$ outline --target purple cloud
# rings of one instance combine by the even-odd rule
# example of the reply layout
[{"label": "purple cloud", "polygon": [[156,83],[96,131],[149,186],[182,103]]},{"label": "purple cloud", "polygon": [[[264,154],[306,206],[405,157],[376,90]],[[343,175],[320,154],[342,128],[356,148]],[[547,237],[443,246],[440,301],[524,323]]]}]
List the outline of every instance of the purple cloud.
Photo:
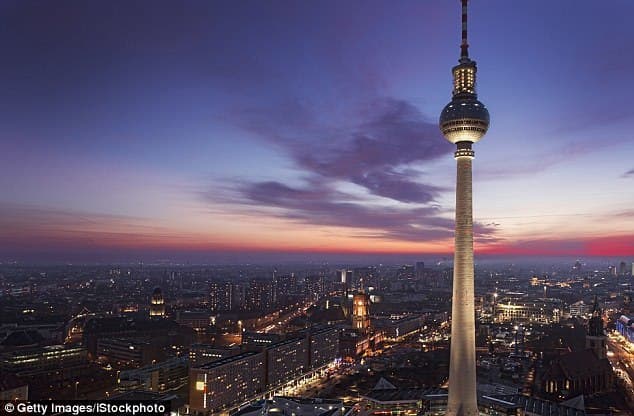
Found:
[{"label": "purple cloud", "polygon": [[[347,227],[359,230],[359,237],[419,242],[451,238],[454,233],[454,222],[449,212],[443,210],[434,203],[444,188],[420,180],[419,165],[446,155],[452,151],[451,146],[443,139],[435,122],[428,122],[416,107],[407,101],[383,97],[367,103],[333,127],[304,103],[290,101],[263,109],[238,110],[231,118],[235,123],[278,147],[290,156],[298,168],[304,172],[305,185],[293,186],[277,181],[238,183],[231,202],[258,209],[266,208],[267,214],[304,224]],[[399,202],[388,206],[382,202],[340,191],[336,184],[344,182],[357,185],[371,195]],[[476,238],[493,242],[494,227],[482,224],[475,224]],[[204,196],[213,201],[218,201],[218,193],[210,192]]]},{"label": "purple cloud", "polygon": [[442,213],[435,207],[400,208],[386,207],[370,207],[360,201],[346,201],[339,198],[346,196],[326,187],[304,188],[293,188],[278,182],[263,182],[243,185],[241,192],[247,204],[279,208],[277,216],[299,222],[315,225],[348,227],[372,230],[366,237],[370,237],[416,241],[442,239],[453,236],[453,220],[437,216]]},{"label": "purple cloud", "polygon": [[[315,184],[310,187],[296,188],[277,182],[248,183],[244,184],[238,189],[240,195],[240,203],[261,207],[276,208],[274,216],[305,224],[354,228],[364,230],[359,237],[420,242],[445,239],[453,236],[454,224],[453,219],[444,217],[441,208],[432,206],[406,206],[401,208],[370,205],[349,195],[337,191],[327,186]],[[487,225],[475,224],[475,235],[491,240],[494,228]]]},{"label": "purple cloud", "polygon": [[374,100],[359,111],[357,115],[361,120],[357,125],[346,129],[335,129],[321,124],[307,107],[297,102],[287,102],[274,109],[240,111],[235,121],[243,127],[276,144],[289,153],[297,165],[311,175],[327,180],[341,180],[350,182],[365,188],[369,193],[401,202],[430,203],[444,189],[431,184],[420,183],[412,174],[412,169],[401,173],[398,169],[413,163],[432,160],[451,152],[451,148],[442,137],[436,124],[428,122],[412,104],[403,100],[386,98]]},{"label": "purple cloud", "polygon": [[389,198],[403,202],[412,202],[425,203],[433,201],[436,195],[443,189],[432,185],[415,182],[409,179],[407,175],[387,170],[383,172],[370,172],[359,177],[353,177],[351,182],[364,187],[373,194]]},{"label": "purple cloud", "polygon": [[634,176],[634,169],[630,169],[630,170],[624,173],[623,176],[623,177],[627,177]]}]

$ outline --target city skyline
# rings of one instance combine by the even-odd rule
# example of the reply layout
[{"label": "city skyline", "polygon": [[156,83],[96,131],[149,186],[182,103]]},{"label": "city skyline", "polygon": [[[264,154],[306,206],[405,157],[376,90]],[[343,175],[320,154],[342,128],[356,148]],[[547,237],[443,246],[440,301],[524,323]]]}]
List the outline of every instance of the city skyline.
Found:
[{"label": "city skyline", "polygon": [[[4,63],[0,65],[2,161],[0,165],[0,260],[102,261],[171,259],[278,258],[316,254],[329,259],[358,255],[446,256],[453,252],[453,147],[444,141],[436,126],[438,108],[445,104],[451,78],[445,68],[455,65],[459,35],[454,2],[335,4],[233,6],[228,2],[179,5],[158,2],[150,11],[139,4],[46,4],[35,7],[27,1],[2,4]],[[629,125],[634,117],[627,103],[628,68],[634,63],[627,49],[633,30],[626,20],[634,8],[629,2],[533,2],[525,5],[492,0],[472,6],[472,51],[480,63],[479,89],[486,90],[486,106],[496,114],[474,170],[475,244],[476,256],[632,256],[634,252],[634,196],[627,191],[634,181],[633,142]]]}]

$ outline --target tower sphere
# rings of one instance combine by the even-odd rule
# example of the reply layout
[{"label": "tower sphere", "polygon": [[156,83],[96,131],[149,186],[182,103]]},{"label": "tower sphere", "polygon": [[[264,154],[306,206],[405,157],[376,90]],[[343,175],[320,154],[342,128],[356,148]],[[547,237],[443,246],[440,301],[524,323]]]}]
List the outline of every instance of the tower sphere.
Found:
[{"label": "tower sphere", "polygon": [[450,103],[445,106],[441,113],[439,121],[440,128],[443,134],[448,141],[454,144],[461,142],[469,142],[473,143],[478,142],[487,131],[489,126],[489,113],[485,106],[475,98],[455,98]]}]

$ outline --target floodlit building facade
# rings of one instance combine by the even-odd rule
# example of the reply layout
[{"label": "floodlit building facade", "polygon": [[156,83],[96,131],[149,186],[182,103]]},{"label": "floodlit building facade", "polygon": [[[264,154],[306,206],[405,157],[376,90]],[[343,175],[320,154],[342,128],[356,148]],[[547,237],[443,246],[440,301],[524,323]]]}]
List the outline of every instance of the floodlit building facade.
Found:
[{"label": "floodlit building facade", "polygon": [[299,376],[308,371],[309,364],[308,343],[308,338],[301,337],[288,339],[272,345],[266,349],[267,375],[267,385],[272,386],[276,386],[287,382],[293,378]]},{"label": "floodlit building facade", "polygon": [[189,402],[191,411],[195,413],[203,413],[216,412],[242,402],[263,391],[265,387],[266,358],[264,352],[249,351],[236,356],[209,363],[199,367],[191,368],[189,374]]}]

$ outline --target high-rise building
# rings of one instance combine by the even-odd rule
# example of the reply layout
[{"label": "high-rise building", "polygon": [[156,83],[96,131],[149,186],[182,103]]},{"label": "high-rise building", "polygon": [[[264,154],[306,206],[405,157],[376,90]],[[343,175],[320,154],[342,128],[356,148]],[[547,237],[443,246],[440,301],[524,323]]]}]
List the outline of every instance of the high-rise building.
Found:
[{"label": "high-rise building", "polygon": [[207,329],[214,321],[214,317],[212,312],[208,310],[197,309],[195,310],[180,310],[176,312],[176,322],[180,325],[187,326],[192,328],[197,331],[201,331]]},{"label": "high-rise building", "polygon": [[256,394],[262,392],[265,386],[266,360],[264,352],[247,351],[239,355],[208,363],[198,367],[190,368],[189,377],[189,400],[190,408],[195,412],[209,413],[218,411],[232,405],[241,403]]},{"label": "high-rise building", "polygon": [[41,347],[22,348],[0,354],[0,373],[4,374],[11,373],[23,379],[34,378],[46,378],[52,381],[70,379],[79,375],[81,371],[87,369],[88,365],[87,354],[86,348],[78,345],[49,345]]},{"label": "high-rise building", "polygon": [[351,286],[353,275],[353,270],[342,269],[338,271],[340,276],[340,283],[341,283],[347,287]]},{"label": "high-rise building", "polygon": [[275,288],[275,293],[276,305],[282,306],[290,304],[297,294],[297,278],[294,273],[283,275],[276,275]]},{"label": "high-rise building", "polygon": [[249,286],[247,282],[238,283],[232,284],[233,289],[232,291],[231,302],[232,310],[245,310],[247,306],[247,298]]},{"label": "high-rise building", "polygon": [[289,381],[293,378],[299,376],[308,371],[309,363],[309,349],[308,338],[304,337],[298,337],[289,339],[270,345],[266,350],[266,369],[267,379],[266,384],[269,386],[277,386]]},{"label": "high-rise building", "polygon": [[306,276],[304,280],[304,294],[308,299],[313,300],[318,300],[322,296],[325,291],[325,280],[323,275],[318,275],[316,276]]},{"label": "high-rise building", "polygon": [[138,369],[126,370],[120,372],[118,378],[117,388],[119,392],[139,390],[152,391],[168,391],[178,389],[186,385],[188,381],[188,363],[185,357],[171,357],[173,358],[144,367]]},{"label": "high-rise building", "polygon": [[616,322],[616,330],[627,339],[630,343],[634,343],[634,320],[622,314]]},{"label": "high-rise building", "polygon": [[315,369],[326,365],[332,362],[339,357],[339,349],[340,335],[337,328],[330,326],[311,332],[309,336],[309,356],[310,368]]},{"label": "high-rise building", "polygon": [[191,345],[189,352],[189,358],[190,366],[193,367],[201,366],[210,362],[216,361],[240,354],[241,350],[239,345],[228,346],[222,347],[210,344],[195,343]]},{"label": "high-rise building", "polygon": [[131,367],[138,367],[149,364],[162,358],[160,347],[157,343],[153,343],[150,338],[130,338],[114,337],[112,338],[102,338],[97,341],[97,355],[100,360],[105,360],[111,364],[114,368]]},{"label": "high-rise building", "polygon": [[421,261],[422,262],[416,262],[415,266],[415,270],[417,279],[419,279],[423,277],[423,274],[425,270],[425,263]]},{"label": "high-rise building", "polygon": [[271,293],[271,283],[267,281],[254,279],[250,281],[245,294],[245,309],[249,311],[259,311],[271,309],[272,304]]},{"label": "high-rise building", "polygon": [[165,308],[164,299],[161,288],[156,287],[153,292],[151,298],[149,315],[152,317],[165,317]]},{"label": "high-rise building", "polygon": [[213,312],[224,311],[229,311],[233,309],[234,291],[234,285],[230,282],[226,281],[224,282],[212,282],[210,285],[210,307]]},{"label": "high-rise building", "polygon": [[627,273],[627,266],[625,262],[623,261],[621,261],[619,265],[619,274],[623,276],[625,276]]},{"label": "high-rise building", "polygon": [[474,157],[472,145],[480,140],[489,128],[489,113],[485,106],[477,99],[476,88],[476,62],[469,58],[467,34],[467,0],[462,0],[462,32],[461,53],[458,65],[452,68],[453,80],[452,100],[441,112],[439,123],[441,131],[447,140],[456,145],[455,159],[457,163],[456,213],[454,267],[453,284],[449,391],[447,416],[478,416],[476,386],[475,327],[474,298],[473,225],[472,202],[472,161]]}]

